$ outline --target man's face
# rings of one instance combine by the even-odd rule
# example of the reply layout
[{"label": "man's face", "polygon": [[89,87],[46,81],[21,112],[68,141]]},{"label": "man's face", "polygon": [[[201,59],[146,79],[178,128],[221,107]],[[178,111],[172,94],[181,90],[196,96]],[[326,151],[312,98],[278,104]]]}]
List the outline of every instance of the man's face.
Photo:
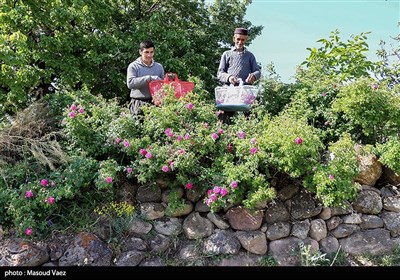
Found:
[{"label": "man's face", "polygon": [[153,59],[154,53],[154,48],[152,47],[150,48],[146,48],[142,50],[139,50],[139,52],[141,56],[142,61],[147,64],[151,64],[151,63]]},{"label": "man's face", "polygon": [[235,34],[233,38],[235,45],[236,48],[240,50],[242,50],[244,47],[248,37],[247,35]]}]

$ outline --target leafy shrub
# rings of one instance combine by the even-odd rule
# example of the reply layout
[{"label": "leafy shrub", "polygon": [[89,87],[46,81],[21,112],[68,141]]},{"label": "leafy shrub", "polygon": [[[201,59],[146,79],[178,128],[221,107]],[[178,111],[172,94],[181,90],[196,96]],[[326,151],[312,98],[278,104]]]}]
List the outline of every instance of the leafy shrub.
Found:
[{"label": "leafy shrub", "polygon": [[142,135],[135,144],[134,154],[134,158],[131,165],[140,182],[144,183],[153,180],[158,177],[168,177],[176,179],[178,184],[185,185],[193,178],[194,180],[193,184],[197,186],[200,181],[207,180],[199,175],[205,167],[209,167],[211,163],[209,159],[213,158],[213,154],[220,149],[214,147],[220,147],[220,142],[212,138],[213,133],[217,133],[217,119],[212,105],[201,100],[198,95],[193,94],[189,94],[184,98],[177,100],[174,96],[171,90],[166,96],[163,104],[159,107],[151,106],[147,106],[143,109],[145,113],[143,122]]},{"label": "leafy shrub", "polygon": [[265,152],[260,145],[260,136],[259,132],[268,121],[268,116],[263,122],[259,119],[264,115],[260,112],[261,106],[254,107],[252,112],[246,116],[238,113],[234,120],[233,124],[225,127],[224,134],[226,137],[221,139],[226,140],[224,145],[225,149],[228,153],[222,153],[216,158],[215,163],[212,167],[214,176],[213,183],[207,191],[207,195],[205,198],[205,203],[210,206],[212,211],[216,211],[222,208],[242,203],[248,208],[252,208],[256,207],[258,203],[273,199],[276,195],[275,190],[271,188],[268,180],[270,176],[268,167],[264,164]]},{"label": "leafy shrub", "polygon": [[316,193],[318,198],[322,201],[325,206],[341,206],[346,201],[354,199],[359,189],[359,184],[354,182],[353,179],[358,173],[358,168],[357,155],[354,147],[355,143],[351,140],[351,136],[348,134],[344,134],[340,140],[331,144],[326,155],[325,162],[320,163],[313,168],[314,172],[311,181],[307,178],[304,183],[305,187],[309,187]]},{"label": "leafy shrub", "polygon": [[[86,158],[77,157],[72,159],[71,163],[65,168],[61,168],[49,173],[38,173],[30,177],[26,182],[21,184],[16,188],[2,188],[2,191],[7,190],[5,193],[9,199],[8,201],[3,201],[7,212],[3,214],[2,219],[6,221],[11,221],[18,229],[20,234],[37,235],[46,232],[53,223],[51,220],[52,215],[61,209],[63,202],[82,196],[85,192],[89,192],[97,166],[97,162]],[[28,228],[32,229],[30,233],[25,233]],[[78,203],[79,199],[74,202]],[[98,199],[102,198],[99,195]]]},{"label": "leafy shrub", "polygon": [[308,124],[305,118],[294,118],[287,114],[283,114],[272,119],[268,125],[261,130],[260,141],[260,148],[265,151],[265,160],[268,164],[277,168],[278,170],[286,173],[294,178],[298,178],[306,175],[310,173],[312,169],[320,159],[320,152],[323,148],[322,142],[320,141],[317,130]]},{"label": "leafy shrub", "polygon": [[101,97],[92,95],[87,90],[84,90],[73,93],[74,101],[69,107],[65,109],[64,114],[65,135],[68,137],[69,143],[68,143],[70,151],[83,152],[90,157],[104,157],[114,149],[112,141],[108,136],[113,119],[117,119],[120,113],[120,108],[116,101],[117,100],[106,100]]},{"label": "leafy shrub", "polygon": [[114,159],[108,159],[100,162],[100,167],[98,171],[98,175],[95,181],[95,183],[96,187],[100,190],[107,189],[111,189],[117,177],[118,172],[122,169],[121,168]]},{"label": "leafy shrub", "polygon": [[[204,90],[205,86],[199,79],[192,77],[196,84],[193,92],[178,100],[174,96],[171,88],[165,88],[166,94],[159,106],[146,105],[143,109],[144,115],[134,117],[114,99],[108,100],[93,95],[86,89],[47,96],[48,114],[40,114],[47,134],[49,126],[58,131],[47,138],[59,148],[53,151],[62,153],[57,164],[48,164],[38,151],[24,145],[18,145],[18,157],[14,157],[11,148],[4,149],[6,155],[0,163],[0,202],[6,211],[0,215],[0,223],[17,226],[21,235],[38,236],[57,226],[89,224],[83,217],[98,206],[113,202],[118,185],[126,179],[136,179],[141,184],[155,185],[164,180],[171,189],[171,198],[166,211],[173,211],[185,205],[180,189],[194,189],[203,194],[204,202],[214,211],[241,204],[250,209],[276,197],[276,190],[269,184],[277,171],[298,180],[303,180],[304,186],[313,191],[325,206],[335,206],[354,198],[359,187],[353,180],[358,168],[354,147],[355,143],[370,144],[382,163],[398,172],[400,168],[396,157],[399,153],[400,101],[398,85],[379,83],[364,77],[373,65],[363,56],[366,49],[364,34],[354,37],[347,43],[341,43],[336,33],[328,40],[322,40],[324,48],[311,50],[311,55],[305,64],[307,68],[299,69],[296,85],[285,85],[273,78],[264,80],[261,86],[260,97],[248,113],[236,113],[231,126],[219,122],[213,94]],[[114,224],[122,232],[127,220],[123,218]],[[9,124],[0,125],[3,135],[8,135]],[[51,187],[41,185],[41,179],[46,179]],[[348,48],[345,55],[342,46]],[[29,112],[35,112],[35,106]]]},{"label": "leafy shrub", "polygon": [[399,138],[395,137],[391,137],[387,142],[383,143],[382,144],[378,143],[375,148],[374,151],[379,157],[379,161],[386,166],[393,170],[396,174],[400,174],[400,163],[399,159],[400,153],[400,142]]},{"label": "leafy shrub", "polygon": [[355,82],[343,87],[340,91],[332,106],[334,113],[343,114],[345,131],[352,134],[356,141],[360,141],[364,144],[371,144],[383,142],[389,136],[397,134],[400,129],[400,121],[398,117],[400,116],[399,105],[398,106],[399,99],[398,95],[391,91],[383,84],[378,84],[372,79],[357,79]]},{"label": "leafy shrub", "polygon": [[269,78],[271,79],[264,79],[259,86],[260,89],[259,92],[260,99],[266,111],[273,116],[278,114],[282,111],[285,106],[290,103],[296,89],[296,86],[291,84],[285,84],[275,79]]}]

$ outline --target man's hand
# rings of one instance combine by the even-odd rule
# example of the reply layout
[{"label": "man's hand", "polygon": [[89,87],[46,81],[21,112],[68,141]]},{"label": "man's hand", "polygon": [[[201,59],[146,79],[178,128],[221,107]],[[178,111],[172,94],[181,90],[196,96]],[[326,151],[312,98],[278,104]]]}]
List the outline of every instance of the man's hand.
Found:
[{"label": "man's hand", "polygon": [[246,79],[246,83],[251,84],[253,84],[255,82],[256,78],[254,74],[250,73]]},{"label": "man's hand", "polygon": [[230,76],[228,80],[230,83],[230,84],[234,84],[233,85],[237,83],[237,80],[235,76]]},{"label": "man's hand", "polygon": [[150,81],[155,80],[161,80],[161,78],[155,75],[154,76],[150,76]]}]

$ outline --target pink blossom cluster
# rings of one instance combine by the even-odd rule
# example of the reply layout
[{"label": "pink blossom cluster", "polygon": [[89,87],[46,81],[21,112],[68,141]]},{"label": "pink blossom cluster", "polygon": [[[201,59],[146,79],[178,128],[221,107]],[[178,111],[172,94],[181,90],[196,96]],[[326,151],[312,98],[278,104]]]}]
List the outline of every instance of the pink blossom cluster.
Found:
[{"label": "pink blossom cluster", "polygon": [[221,128],[219,128],[216,133],[213,133],[212,132],[211,137],[214,141],[218,139],[220,137],[218,136],[224,133],[224,130]]},{"label": "pink blossom cluster", "polygon": [[211,206],[211,204],[217,200],[218,196],[223,197],[227,195],[228,194],[228,190],[226,188],[222,188],[219,186],[214,186],[214,188],[207,191],[207,195],[208,197],[205,202],[207,206]]},{"label": "pink blossom cluster", "polygon": [[75,118],[77,113],[76,113],[78,110],[78,113],[83,114],[85,113],[85,111],[83,107],[79,107],[79,110],[78,107],[74,102],[70,107],[71,112],[67,115],[71,118]]},{"label": "pink blossom cluster", "polygon": [[[181,135],[177,135],[176,138],[178,142],[182,141],[183,139],[188,140],[192,137],[189,135],[191,134],[187,133],[183,136]],[[173,129],[172,128],[168,128],[165,130],[165,134],[170,138],[172,138],[174,135]]]},{"label": "pink blossom cluster", "polygon": [[115,144],[118,145],[121,143],[121,140],[123,145],[126,149],[127,148],[130,146],[130,142],[127,140],[123,140],[122,142],[122,139],[118,137],[115,139]]},{"label": "pink blossom cluster", "polygon": [[139,149],[139,154],[147,158],[147,159],[151,159],[153,156],[153,154],[145,149],[144,148],[140,148],[142,149]]},{"label": "pink blossom cluster", "polygon": [[[218,186],[214,186],[213,188],[208,190],[207,193],[207,197],[208,197],[205,202],[207,206],[211,206],[213,202],[215,202],[218,198],[219,197],[225,197],[229,192],[230,191],[226,188]],[[236,181],[232,181],[230,184],[231,189],[233,190],[237,188],[238,187],[238,183]]]},{"label": "pink blossom cluster", "polygon": [[165,133],[168,137],[172,138],[170,137],[173,137],[173,130],[171,128],[167,128],[165,131]]},{"label": "pink blossom cluster", "polygon": [[[40,185],[43,187],[47,187],[50,185],[54,187],[57,184],[53,181],[52,180],[49,184],[49,180],[45,178],[44,178],[40,180]],[[55,202],[55,198],[52,196],[48,196],[44,202],[49,204],[50,205],[54,204]],[[32,189],[28,189],[30,190],[25,191],[25,198],[29,199],[33,197],[34,195]],[[34,230],[30,227],[29,227],[25,229],[25,234],[29,236],[32,235],[33,231]]]},{"label": "pink blossom cluster", "polygon": [[248,93],[243,94],[241,98],[244,104],[251,104],[255,101],[256,97],[253,93],[250,92]]}]

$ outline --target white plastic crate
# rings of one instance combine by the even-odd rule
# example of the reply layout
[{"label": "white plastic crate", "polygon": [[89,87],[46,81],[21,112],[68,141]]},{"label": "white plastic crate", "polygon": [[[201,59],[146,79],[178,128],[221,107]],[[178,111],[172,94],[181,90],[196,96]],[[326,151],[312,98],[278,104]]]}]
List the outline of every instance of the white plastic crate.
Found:
[{"label": "white plastic crate", "polygon": [[221,110],[226,111],[249,111],[253,102],[254,102],[257,96],[259,88],[255,86],[246,85],[240,86],[234,86],[232,85],[230,86],[215,87],[215,91],[216,107]]}]

